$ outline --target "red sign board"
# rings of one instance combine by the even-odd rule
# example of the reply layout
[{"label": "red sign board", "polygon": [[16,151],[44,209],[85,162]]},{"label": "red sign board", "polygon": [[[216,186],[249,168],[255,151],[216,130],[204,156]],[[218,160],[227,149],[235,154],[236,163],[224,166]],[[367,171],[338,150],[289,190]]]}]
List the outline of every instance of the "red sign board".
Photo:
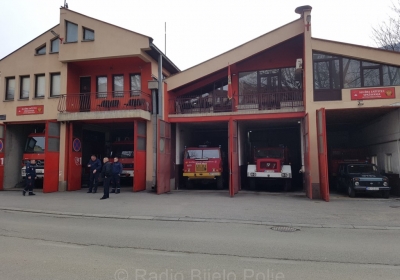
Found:
[{"label": "red sign board", "polygon": [[358,100],[377,99],[391,99],[395,98],[395,90],[394,86],[389,88],[375,88],[357,89],[351,90],[351,100]]},{"label": "red sign board", "polygon": [[28,115],[39,114],[43,114],[44,112],[44,105],[36,105],[32,106],[18,106],[16,109],[16,114],[19,115]]}]

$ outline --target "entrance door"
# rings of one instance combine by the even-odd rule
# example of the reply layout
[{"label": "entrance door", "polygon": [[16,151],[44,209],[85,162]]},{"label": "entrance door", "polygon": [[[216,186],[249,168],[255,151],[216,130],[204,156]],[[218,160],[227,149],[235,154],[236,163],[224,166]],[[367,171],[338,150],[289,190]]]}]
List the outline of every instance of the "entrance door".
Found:
[{"label": "entrance door", "polygon": [[91,89],[91,77],[80,77],[80,111],[82,112],[86,111],[90,111],[90,107],[91,103],[90,97]]},{"label": "entrance door", "polygon": [[58,191],[59,175],[59,160],[60,138],[60,123],[56,121],[47,121],[45,131],[45,142],[46,140],[45,149],[45,161],[44,166],[45,174],[43,184],[43,192],[45,193],[54,192]]},{"label": "entrance door", "polygon": [[158,137],[157,141],[158,145],[157,152],[157,194],[163,193],[170,192],[170,179],[171,157],[171,124],[161,120],[158,120]]},{"label": "entrance door", "polygon": [[135,121],[134,126],[134,180],[133,191],[142,191],[146,189],[146,122],[142,121]]},{"label": "entrance door", "polygon": [[303,120],[302,132],[303,142],[303,156],[304,160],[303,173],[303,179],[304,189],[308,198],[312,199],[312,192],[310,176],[310,160],[309,139],[309,121],[308,114],[306,114]]},{"label": "entrance door", "polygon": [[329,187],[328,174],[327,153],[327,149],[326,126],[326,121],[325,108],[321,108],[320,110],[317,110],[317,125],[318,147],[319,171],[320,186],[320,190],[321,198],[326,201],[329,201]]},{"label": "entrance door", "polygon": [[233,197],[237,192],[238,194],[239,186],[239,175],[238,152],[238,135],[237,131],[238,131],[237,121],[230,120],[229,123],[228,133],[229,151],[229,186],[230,196]]},{"label": "entrance door", "polygon": [[81,126],[75,123],[75,124],[71,122],[69,125],[67,152],[68,154],[68,188],[67,186],[68,191],[73,191],[81,189],[82,169],[82,131]]},{"label": "entrance door", "polygon": [[0,191],[4,189],[4,170],[5,152],[5,126],[4,124],[0,124]]}]

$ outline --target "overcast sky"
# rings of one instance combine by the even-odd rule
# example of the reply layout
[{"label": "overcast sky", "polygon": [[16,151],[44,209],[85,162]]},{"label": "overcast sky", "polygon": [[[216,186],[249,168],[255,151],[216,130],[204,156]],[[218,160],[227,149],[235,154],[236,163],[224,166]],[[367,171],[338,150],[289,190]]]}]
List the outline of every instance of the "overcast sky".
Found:
[{"label": "overcast sky", "polygon": [[[386,19],[390,13],[391,0],[280,0],[276,1],[270,0],[154,0],[67,0],[69,9],[143,34],[152,37],[158,48],[165,51],[164,22],[167,22],[167,41],[166,54],[179,68],[183,70],[209,59],[296,19],[300,16],[294,12],[296,7],[304,5],[312,5],[312,37],[376,47],[375,43],[371,37],[372,27],[376,26]],[[64,4],[64,0],[0,0],[0,59],[28,42],[55,25],[59,23],[59,7]]]}]

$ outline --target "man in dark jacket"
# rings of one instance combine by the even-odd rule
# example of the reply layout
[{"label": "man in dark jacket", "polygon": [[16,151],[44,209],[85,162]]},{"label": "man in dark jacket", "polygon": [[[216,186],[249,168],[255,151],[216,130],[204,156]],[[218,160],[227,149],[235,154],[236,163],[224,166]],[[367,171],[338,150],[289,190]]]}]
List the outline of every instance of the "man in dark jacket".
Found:
[{"label": "man in dark jacket", "polygon": [[103,196],[104,197],[100,198],[101,200],[110,198],[109,197],[109,186],[112,175],[112,165],[107,157],[106,156],[103,160],[102,174],[104,179],[103,182],[104,191]]},{"label": "man in dark jacket", "polygon": [[25,196],[26,192],[29,191],[29,195],[35,195],[33,192],[33,188],[35,184],[36,174],[36,170],[35,166],[36,162],[35,160],[31,160],[31,161],[26,163],[26,185],[24,190],[23,191],[23,196]]},{"label": "man in dark jacket", "polygon": [[97,186],[99,177],[101,170],[101,163],[99,159],[94,155],[92,155],[91,158],[88,163],[87,166],[90,167],[89,189],[87,193],[92,193],[92,189],[93,189],[93,193],[96,193],[97,191]]},{"label": "man in dark jacket", "polygon": [[112,182],[113,186],[111,192],[112,193],[120,193],[120,176],[123,170],[123,168],[122,164],[118,161],[118,157],[114,157],[114,161],[112,171]]}]

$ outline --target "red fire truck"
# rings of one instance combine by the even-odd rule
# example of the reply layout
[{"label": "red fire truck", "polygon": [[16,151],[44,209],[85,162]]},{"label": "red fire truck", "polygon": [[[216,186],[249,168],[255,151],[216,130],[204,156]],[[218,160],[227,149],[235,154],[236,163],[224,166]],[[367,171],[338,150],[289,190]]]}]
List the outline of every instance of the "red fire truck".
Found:
[{"label": "red fire truck", "polygon": [[291,182],[292,174],[291,166],[289,162],[289,153],[287,147],[280,146],[282,147],[267,147],[263,148],[253,147],[253,160],[252,164],[248,164],[247,172],[247,176],[250,180],[249,181],[251,189],[255,189],[256,184],[256,180],[270,180],[268,181],[276,180],[281,181],[278,183],[282,183],[285,191],[289,190],[291,186]]},{"label": "red fire truck", "polygon": [[123,171],[121,175],[121,177],[133,178],[134,176],[134,144],[132,140],[126,140],[122,141],[116,141],[112,143],[111,152],[110,154],[111,158],[114,157],[118,157],[123,167]]},{"label": "red fire truck", "polygon": [[183,163],[183,175],[186,179],[186,188],[193,188],[193,184],[195,181],[204,184],[215,182],[218,189],[223,189],[223,162],[221,148],[219,147],[208,147],[205,145],[201,145],[198,147],[193,147],[187,148],[185,147]]},{"label": "red fire truck", "polygon": [[32,133],[28,135],[25,146],[22,160],[22,164],[21,175],[24,180],[26,176],[26,162],[32,160],[36,160],[36,173],[38,179],[44,179],[44,171],[45,149],[45,132],[41,133]]}]

